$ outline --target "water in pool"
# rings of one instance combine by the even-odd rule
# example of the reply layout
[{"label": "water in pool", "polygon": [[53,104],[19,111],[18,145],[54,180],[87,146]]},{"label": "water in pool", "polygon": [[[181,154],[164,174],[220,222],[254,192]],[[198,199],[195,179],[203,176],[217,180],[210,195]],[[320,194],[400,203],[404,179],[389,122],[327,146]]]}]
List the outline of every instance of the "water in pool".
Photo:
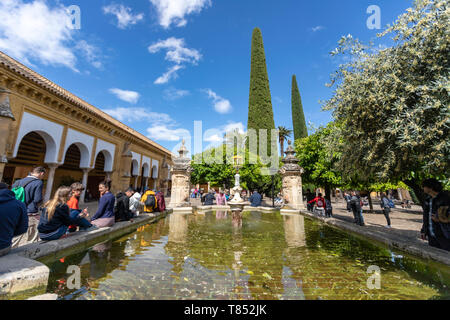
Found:
[{"label": "water in pool", "polygon": [[[283,215],[276,213],[244,212],[241,219],[233,219],[230,212],[218,211],[199,215],[172,214],[154,224],[141,227],[135,232],[109,242],[101,243],[86,251],[47,263],[51,270],[47,292],[58,293],[59,299],[278,299],[450,299],[450,267],[417,260],[359,239],[299,215]],[[67,282],[70,275],[66,273],[70,265],[81,266],[81,289],[68,289]],[[369,266],[377,266],[380,271],[380,289],[376,289],[377,283],[373,272],[368,272]]]}]

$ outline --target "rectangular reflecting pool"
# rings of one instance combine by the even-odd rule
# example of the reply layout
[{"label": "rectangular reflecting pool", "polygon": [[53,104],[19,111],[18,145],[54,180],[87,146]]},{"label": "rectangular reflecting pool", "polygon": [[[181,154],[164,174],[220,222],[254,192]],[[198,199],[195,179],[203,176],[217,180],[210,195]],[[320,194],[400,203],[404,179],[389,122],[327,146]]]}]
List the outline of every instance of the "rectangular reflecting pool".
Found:
[{"label": "rectangular reflecting pool", "polygon": [[[154,224],[144,226],[132,233],[112,241],[98,244],[88,250],[71,255],[55,261],[43,261],[51,270],[47,292],[58,294],[60,299],[244,299],[293,299],[297,300],[338,299],[450,299],[450,268],[443,265],[422,261],[368,242],[299,215],[282,215],[278,213],[244,212],[241,217],[233,217],[230,212],[218,211],[199,215],[172,214]],[[74,266],[81,276],[78,284],[74,276]]]}]

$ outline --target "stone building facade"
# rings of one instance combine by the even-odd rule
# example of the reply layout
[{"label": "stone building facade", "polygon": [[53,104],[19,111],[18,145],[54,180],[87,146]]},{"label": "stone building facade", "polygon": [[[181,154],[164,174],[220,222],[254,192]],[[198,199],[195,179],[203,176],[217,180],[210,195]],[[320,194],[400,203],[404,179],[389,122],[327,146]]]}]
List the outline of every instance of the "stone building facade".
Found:
[{"label": "stone building facade", "polygon": [[172,153],[163,147],[108,115],[8,56],[0,51],[0,179],[10,184],[27,175],[33,166],[43,166],[48,169],[44,179],[46,200],[61,185],[67,185],[75,181],[81,181],[87,186],[89,198],[98,199],[98,183],[106,177],[111,178],[113,193],[131,186],[139,188],[147,187],[160,190],[166,193],[170,185],[170,168],[172,164]]}]

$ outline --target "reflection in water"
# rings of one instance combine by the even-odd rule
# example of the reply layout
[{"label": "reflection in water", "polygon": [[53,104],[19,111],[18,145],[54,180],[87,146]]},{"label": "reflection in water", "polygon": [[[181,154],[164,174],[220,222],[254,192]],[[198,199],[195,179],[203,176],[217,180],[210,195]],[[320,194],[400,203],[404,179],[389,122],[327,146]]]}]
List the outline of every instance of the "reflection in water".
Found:
[{"label": "reflection in water", "polygon": [[243,219],[242,212],[240,211],[232,211],[232,225],[234,229],[234,230],[242,228],[242,223]]},{"label": "reflection in water", "polygon": [[176,213],[174,213],[170,216],[169,221],[169,241],[172,242],[181,242],[181,243],[186,241],[188,230],[188,215],[184,214]]},{"label": "reflection in water", "polygon": [[[97,245],[91,249],[48,263],[51,272],[47,291],[65,299],[298,299],[412,299],[449,298],[450,272],[448,268],[394,255],[390,251],[359,240],[336,230],[300,216],[283,216],[278,213],[256,214],[248,212],[238,215],[211,212],[203,216],[173,214],[154,224],[144,226],[132,233],[112,241]],[[65,284],[67,267],[74,264],[81,266],[82,288],[71,290]],[[366,287],[367,269],[370,265],[380,266],[382,274],[382,289],[370,290]]]},{"label": "reflection in water", "polygon": [[306,246],[306,238],[304,222],[304,216],[300,215],[283,215],[284,229],[285,236],[286,242],[289,247],[302,247]]},{"label": "reflection in water", "polygon": [[227,219],[227,211],[220,211],[220,210],[216,212],[216,220],[220,220]]}]

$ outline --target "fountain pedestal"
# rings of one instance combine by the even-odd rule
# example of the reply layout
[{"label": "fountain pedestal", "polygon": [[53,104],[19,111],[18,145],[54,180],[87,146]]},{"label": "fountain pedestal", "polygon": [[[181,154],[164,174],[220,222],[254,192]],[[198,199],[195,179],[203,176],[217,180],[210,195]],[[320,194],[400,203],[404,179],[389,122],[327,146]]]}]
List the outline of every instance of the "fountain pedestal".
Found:
[{"label": "fountain pedestal", "polygon": [[172,183],[170,205],[169,203],[168,208],[172,208],[174,213],[176,212],[187,213],[192,213],[192,208],[190,204],[189,191],[190,193],[190,175],[192,170],[191,165],[191,160],[187,156],[188,152],[185,146],[185,142],[183,139],[182,145],[179,151],[179,156],[173,160],[174,164],[171,169]]},{"label": "fountain pedestal", "polygon": [[305,208],[303,201],[302,188],[302,181],[301,176],[304,170],[298,164],[299,159],[295,158],[295,151],[292,146],[291,141],[289,141],[289,146],[285,152],[286,156],[282,161],[284,164],[280,170],[280,173],[282,177],[282,193],[285,204],[285,206],[281,209],[281,213],[300,213],[300,210],[304,210]]}]

